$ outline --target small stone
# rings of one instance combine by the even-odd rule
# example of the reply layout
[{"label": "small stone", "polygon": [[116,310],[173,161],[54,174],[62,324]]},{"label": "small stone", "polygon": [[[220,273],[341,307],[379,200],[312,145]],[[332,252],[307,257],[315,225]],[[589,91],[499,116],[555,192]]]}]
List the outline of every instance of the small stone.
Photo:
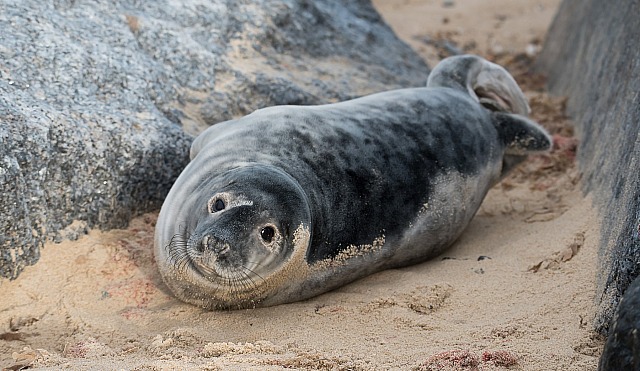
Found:
[{"label": "small stone", "polygon": [[540,52],[541,48],[539,45],[534,44],[530,43],[525,48],[525,54],[530,57],[534,57],[535,56]]}]

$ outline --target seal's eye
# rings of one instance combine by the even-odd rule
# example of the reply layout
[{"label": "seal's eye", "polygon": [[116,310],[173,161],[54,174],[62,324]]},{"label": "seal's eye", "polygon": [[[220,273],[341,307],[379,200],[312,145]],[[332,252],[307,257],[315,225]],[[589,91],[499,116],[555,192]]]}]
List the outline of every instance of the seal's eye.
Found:
[{"label": "seal's eye", "polygon": [[212,212],[216,212],[225,209],[225,204],[223,200],[219,199],[217,199],[214,203],[212,208]]},{"label": "seal's eye", "polygon": [[262,229],[260,233],[263,240],[264,241],[268,243],[270,243],[272,240],[275,234],[275,231],[273,227],[267,226]]}]

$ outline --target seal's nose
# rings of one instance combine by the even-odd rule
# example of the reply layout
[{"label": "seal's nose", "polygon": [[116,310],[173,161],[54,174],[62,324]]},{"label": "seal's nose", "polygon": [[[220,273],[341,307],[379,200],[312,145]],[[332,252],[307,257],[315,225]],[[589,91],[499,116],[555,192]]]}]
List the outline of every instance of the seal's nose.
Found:
[{"label": "seal's nose", "polygon": [[227,242],[220,240],[213,236],[205,235],[202,240],[202,246],[203,252],[206,248],[206,250],[210,251],[218,255],[223,255],[229,251],[229,245]]}]

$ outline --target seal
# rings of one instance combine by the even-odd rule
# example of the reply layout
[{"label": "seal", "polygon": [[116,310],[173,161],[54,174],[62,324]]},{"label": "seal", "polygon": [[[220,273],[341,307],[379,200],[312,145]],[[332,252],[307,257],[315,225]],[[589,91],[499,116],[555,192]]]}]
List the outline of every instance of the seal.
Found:
[{"label": "seal", "polygon": [[307,299],[377,271],[418,263],[436,256],[453,243],[472,219],[489,188],[530,153],[548,150],[552,142],[546,131],[526,117],[530,109],[516,82],[506,70],[477,56],[465,55],[444,59],[432,72],[425,88],[402,89],[379,93],[344,102],[315,106],[279,106],[262,109],[239,119],[216,124],[199,135],[191,146],[191,161],[173,185],[161,209],[155,232],[155,259],[165,283],[179,299],[208,309],[231,309],[273,305]]}]

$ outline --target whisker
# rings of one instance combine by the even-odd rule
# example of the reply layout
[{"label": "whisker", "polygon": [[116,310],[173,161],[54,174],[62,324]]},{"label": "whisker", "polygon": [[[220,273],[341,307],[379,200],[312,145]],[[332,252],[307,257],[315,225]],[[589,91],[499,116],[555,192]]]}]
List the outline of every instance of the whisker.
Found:
[{"label": "whisker", "polygon": [[[248,286],[250,290],[255,289],[256,289],[258,285],[257,284],[253,279],[253,278],[249,276],[246,272],[242,271],[240,272],[245,275],[245,277],[249,280],[250,284]],[[244,301],[244,306],[248,308],[248,304],[255,308],[256,304],[256,300],[249,298]],[[264,281],[264,279],[258,275],[256,274],[259,277]]]},{"label": "whisker", "polygon": [[208,304],[213,309],[251,308],[256,306],[257,298],[252,293],[257,292],[262,282],[266,282],[265,278],[256,272],[264,266],[264,262],[259,260],[255,261],[244,261],[238,266],[230,262],[219,261],[208,252],[202,252],[194,247],[201,235],[188,230],[188,223],[182,222],[177,225],[175,233],[164,247],[167,254],[169,263],[178,271],[186,271],[195,269],[213,285],[209,294],[211,300]]},{"label": "whisker", "polygon": [[[247,267],[243,265],[242,267],[246,270],[250,272],[258,277],[264,282],[266,280],[256,272]],[[250,277],[245,273],[246,276],[251,280],[252,280],[251,277]]]},{"label": "whisker", "polygon": [[189,241],[194,235],[187,230],[186,220],[182,222],[179,222],[177,228],[178,232],[174,234],[164,248],[168,256],[170,263],[174,266],[176,270],[181,271],[187,270],[189,266],[197,257],[192,254],[191,249],[189,249]]}]

